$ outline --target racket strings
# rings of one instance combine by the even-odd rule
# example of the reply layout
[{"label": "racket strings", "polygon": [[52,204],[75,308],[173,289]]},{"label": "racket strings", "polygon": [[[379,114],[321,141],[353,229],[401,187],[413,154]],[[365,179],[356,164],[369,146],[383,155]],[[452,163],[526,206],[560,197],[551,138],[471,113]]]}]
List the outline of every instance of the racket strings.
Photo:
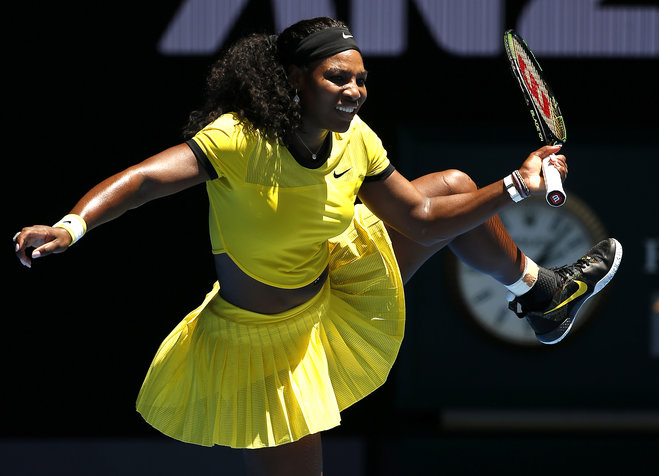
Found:
[{"label": "racket strings", "polygon": [[515,39],[513,41],[515,56],[524,80],[539,113],[553,134],[563,141],[566,135],[563,119],[554,97],[551,91],[536,68],[534,59],[532,59],[524,46]]}]

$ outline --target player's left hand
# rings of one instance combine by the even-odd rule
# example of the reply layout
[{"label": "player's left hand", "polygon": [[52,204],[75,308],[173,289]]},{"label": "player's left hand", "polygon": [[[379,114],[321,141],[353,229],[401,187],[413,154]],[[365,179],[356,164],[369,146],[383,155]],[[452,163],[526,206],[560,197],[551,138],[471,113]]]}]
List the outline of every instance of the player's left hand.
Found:
[{"label": "player's left hand", "polygon": [[[531,153],[519,169],[520,174],[526,183],[531,193],[535,195],[544,194],[545,190],[544,180],[542,174],[542,160],[550,155],[555,154],[560,150],[561,145],[545,146]],[[566,179],[568,171],[566,157],[563,155],[554,155],[550,160],[560,173],[562,181]]]}]

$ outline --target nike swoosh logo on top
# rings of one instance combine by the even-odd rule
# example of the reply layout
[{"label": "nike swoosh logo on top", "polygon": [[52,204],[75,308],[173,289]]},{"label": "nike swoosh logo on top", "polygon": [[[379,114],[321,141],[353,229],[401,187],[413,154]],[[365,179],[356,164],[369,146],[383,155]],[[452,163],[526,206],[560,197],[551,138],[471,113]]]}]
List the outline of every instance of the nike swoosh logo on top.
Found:
[{"label": "nike swoosh logo on top", "polygon": [[342,35],[344,39],[352,38],[354,36],[352,35],[346,35],[346,33],[344,32],[342,32]]},{"label": "nike swoosh logo on top", "polygon": [[333,174],[336,179],[340,178],[342,176],[350,170],[352,169],[350,168],[342,172],[337,174],[337,173],[335,170]]},{"label": "nike swoosh logo on top", "polygon": [[572,301],[578,298],[588,291],[588,286],[583,282],[575,280],[579,287],[573,294],[560,304],[554,308],[544,313],[545,315],[550,313],[566,305]]}]

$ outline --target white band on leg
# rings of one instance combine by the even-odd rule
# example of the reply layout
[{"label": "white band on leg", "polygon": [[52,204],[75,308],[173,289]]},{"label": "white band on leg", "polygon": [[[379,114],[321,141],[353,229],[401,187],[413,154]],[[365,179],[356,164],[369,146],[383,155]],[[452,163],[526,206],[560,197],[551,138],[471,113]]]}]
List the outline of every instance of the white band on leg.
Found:
[{"label": "white band on leg", "polygon": [[525,256],[525,263],[524,270],[520,279],[513,283],[505,286],[506,288],[516,296],[521,296],[531,289],[537,280],[539,269],[537,264],[529,258]]}]

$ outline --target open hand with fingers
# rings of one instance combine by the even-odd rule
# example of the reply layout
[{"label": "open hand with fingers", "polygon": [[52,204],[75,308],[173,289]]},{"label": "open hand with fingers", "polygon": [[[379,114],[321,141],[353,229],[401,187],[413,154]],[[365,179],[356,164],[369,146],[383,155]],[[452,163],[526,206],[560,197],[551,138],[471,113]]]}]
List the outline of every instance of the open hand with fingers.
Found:
[{"label": "open hand with fingers", "polygon": [[[32,264],[32,260],[41,257],[54,253],[61,253],[67,250],[71,244],[73,240],[72,236],[65,228],[40,225],[33,226],[24,228],[14,236],[13,240],[15,244],[15,252],[18,258],[24,266],[30,268]],[[31,253],[27,252],[32,249]]]}]

